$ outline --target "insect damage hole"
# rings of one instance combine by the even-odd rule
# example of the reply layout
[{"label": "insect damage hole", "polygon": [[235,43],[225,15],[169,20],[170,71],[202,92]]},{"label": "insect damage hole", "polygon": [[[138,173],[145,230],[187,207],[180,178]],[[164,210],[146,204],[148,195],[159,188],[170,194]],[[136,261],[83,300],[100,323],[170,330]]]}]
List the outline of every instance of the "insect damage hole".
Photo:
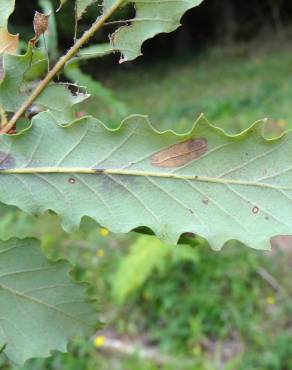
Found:
[{"label": "insect damage hole", "polygon": [[202,203],[206,205],[210,204],[209,203],[209,198],[206,196],[204,196],[202,200]]},{"label": "insect damage hole", "polygon": [[68,181],[68,183],[73,184],[77,183],[76,182],[76,179],[72,178],[69,178]]},{"label": "insect damage hole", "polygon": [[162,150],[155,154],[151,158],[151,163],[153,166],[167,168],[174,168],[182,166],[192,161],[193,160],[198,159],[206,153],[208,149],[208,141],[204,138],[195,138],[197,139],[192,139],[176,144],[172,145],[167,148]]}]

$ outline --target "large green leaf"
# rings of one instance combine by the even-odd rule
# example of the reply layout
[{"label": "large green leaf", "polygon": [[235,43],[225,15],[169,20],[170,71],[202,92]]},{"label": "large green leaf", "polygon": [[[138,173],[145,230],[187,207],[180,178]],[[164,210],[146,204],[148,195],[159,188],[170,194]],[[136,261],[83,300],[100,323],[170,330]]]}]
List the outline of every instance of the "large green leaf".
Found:
[{"label": "large green leaf", "polygon": [[[151,38],[160,33],[165,33],[172,32],[180,26],[180,19],[186,11],[202,3],[203,0],[169,0],[171,1],[160,0],[140,1],[132,1],[135,5],[136,11],[136,15],[129,26],[120,27],[111,37],[111,42],[114,50],[119,50],[122,55],[120,62],[130,61],[141,55],[141,47],[144,41]],[[113,4],[113,0],[105,0],[104,3],[106,9]],[[130,1],[125,1],[125,3],[133,3]]]},{"label": "large green leaf", "polygon": [[[222,131],[209,125],[203,118],[189,134],[177,135],[170,131],[159,133],[153,130],[144,116],[130,116],[119,129],[111,131],[94,118],[86,117],[65,128],[58,126],[53,116],[47,111],[35,117],[31,130],[17,136],[2,136],[0,140],[1,153],[0,192],[0,201],[17,206],[30,213],[37,214],[51,208],[61,216],[64,228],[68,230],[78,226],[82,217],[88,215],[114,232],[126,232],[142,225],[149,227],[165,242],[176,243],[182,233],[191,232],[205,237],[215,249],[220,249],[227,240],[236,239],[254,248],[265,249],[269,247],[269,238],[275,235],[292,234],[291,202],[292,198],[291,173],[292,138],[290,133],[277,140],[265,140],[261,134],[261,124],[257,123],[248,130],[237,136],[228,136]],[[177,143],[185,143],[173,147]]]},{"label": "large green leaf", "polygon": [[66,351],[67,342],[69,338],[76,335],[92,333],[97,322],[92,305],[87,301],[85,293],[86,285],[74,283],[68,273],[70,266],[65,262],[52,262],[45,258],[41,251],[39,242],[34,239],[12,239],[5,242],[0,242],[0,301],[1,309],[0,332],[0,347],[5,346],[4,352],[13,362],[22,363],[30,357],[48,357],[52,350]]}]

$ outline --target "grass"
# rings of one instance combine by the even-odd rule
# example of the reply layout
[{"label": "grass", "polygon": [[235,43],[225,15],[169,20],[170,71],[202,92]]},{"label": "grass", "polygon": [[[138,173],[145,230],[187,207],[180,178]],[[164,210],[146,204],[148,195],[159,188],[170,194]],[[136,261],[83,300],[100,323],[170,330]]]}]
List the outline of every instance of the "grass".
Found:
[{"label": "grass", "polygon": [[184,131],[189,129],[199,114],[203,112],[211,122],[225,128],[230,132],[236,132],[245,128],[258,119],[269,118],[292,124],[292,107],[290,98],[292,93],[292,59],[290,50],[279,50],[262,53],[257,53],[244,46],[223,50],[215,49],[199,57],[186,56],[175,61],[171,60],[144,67],[139,65],[127,70],[123,70],[113,75],[108,83],[115,91],[117,96],[127,104],[131,113],[149,114],[155,126],[164,129],[171,127],[178,131]]}]

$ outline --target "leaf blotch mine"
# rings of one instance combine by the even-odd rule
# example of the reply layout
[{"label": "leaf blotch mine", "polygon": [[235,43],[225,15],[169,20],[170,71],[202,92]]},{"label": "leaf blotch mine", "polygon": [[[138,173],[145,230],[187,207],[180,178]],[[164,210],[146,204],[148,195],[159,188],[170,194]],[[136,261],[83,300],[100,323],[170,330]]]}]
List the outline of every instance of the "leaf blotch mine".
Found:
[{"label": "leaf blotch mine", "polygon": [[0,170],[4,170],[11,169],[15,167],[15,161],[13,157],[10,154],[0,151]]},{"label": "leaf blotch mine", "polygon": [[252,210],[253,215],[254,214],[258,214],[259,212],[259,207],[255,206],[254,206]]},{"label": "leaf blotch mine", "polygon": [[191,139],[171,146],[158,152],[151,157],[151,163],[153,166],[167,168],[174,168],[182,166],[196,159],[198,159],[207,152],[208,148],[208,141],[204,138],[198,138],[194,139]]}]

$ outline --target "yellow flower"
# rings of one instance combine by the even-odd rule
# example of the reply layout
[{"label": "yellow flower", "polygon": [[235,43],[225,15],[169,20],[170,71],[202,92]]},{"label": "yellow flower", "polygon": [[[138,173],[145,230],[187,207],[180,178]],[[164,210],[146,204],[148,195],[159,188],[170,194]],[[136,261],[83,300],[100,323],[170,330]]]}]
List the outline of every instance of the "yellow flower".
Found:
[{"label": "yellow flower", "polygon": [[100,235],[104,237],[107,237],[109,234],[109,230],[105,228],[101,228],[100,231]]},{"label": "yellow flower", "polygon": [[100,348],[104,345],[105,341],[105,337],[103,336],[97,336],[95,339],[94,343],[96,348]]},{"label": "yellow flower", "polygon": [[106,252],[102,249],[98,249],[96,253],[97,257],[104,257],[105,253]]},{"label": "yellow flower", "polygon": [[268,296],[266,299],[267,304],[272,305],[273,305],[277,302],[276,301],[274,296]]}]

